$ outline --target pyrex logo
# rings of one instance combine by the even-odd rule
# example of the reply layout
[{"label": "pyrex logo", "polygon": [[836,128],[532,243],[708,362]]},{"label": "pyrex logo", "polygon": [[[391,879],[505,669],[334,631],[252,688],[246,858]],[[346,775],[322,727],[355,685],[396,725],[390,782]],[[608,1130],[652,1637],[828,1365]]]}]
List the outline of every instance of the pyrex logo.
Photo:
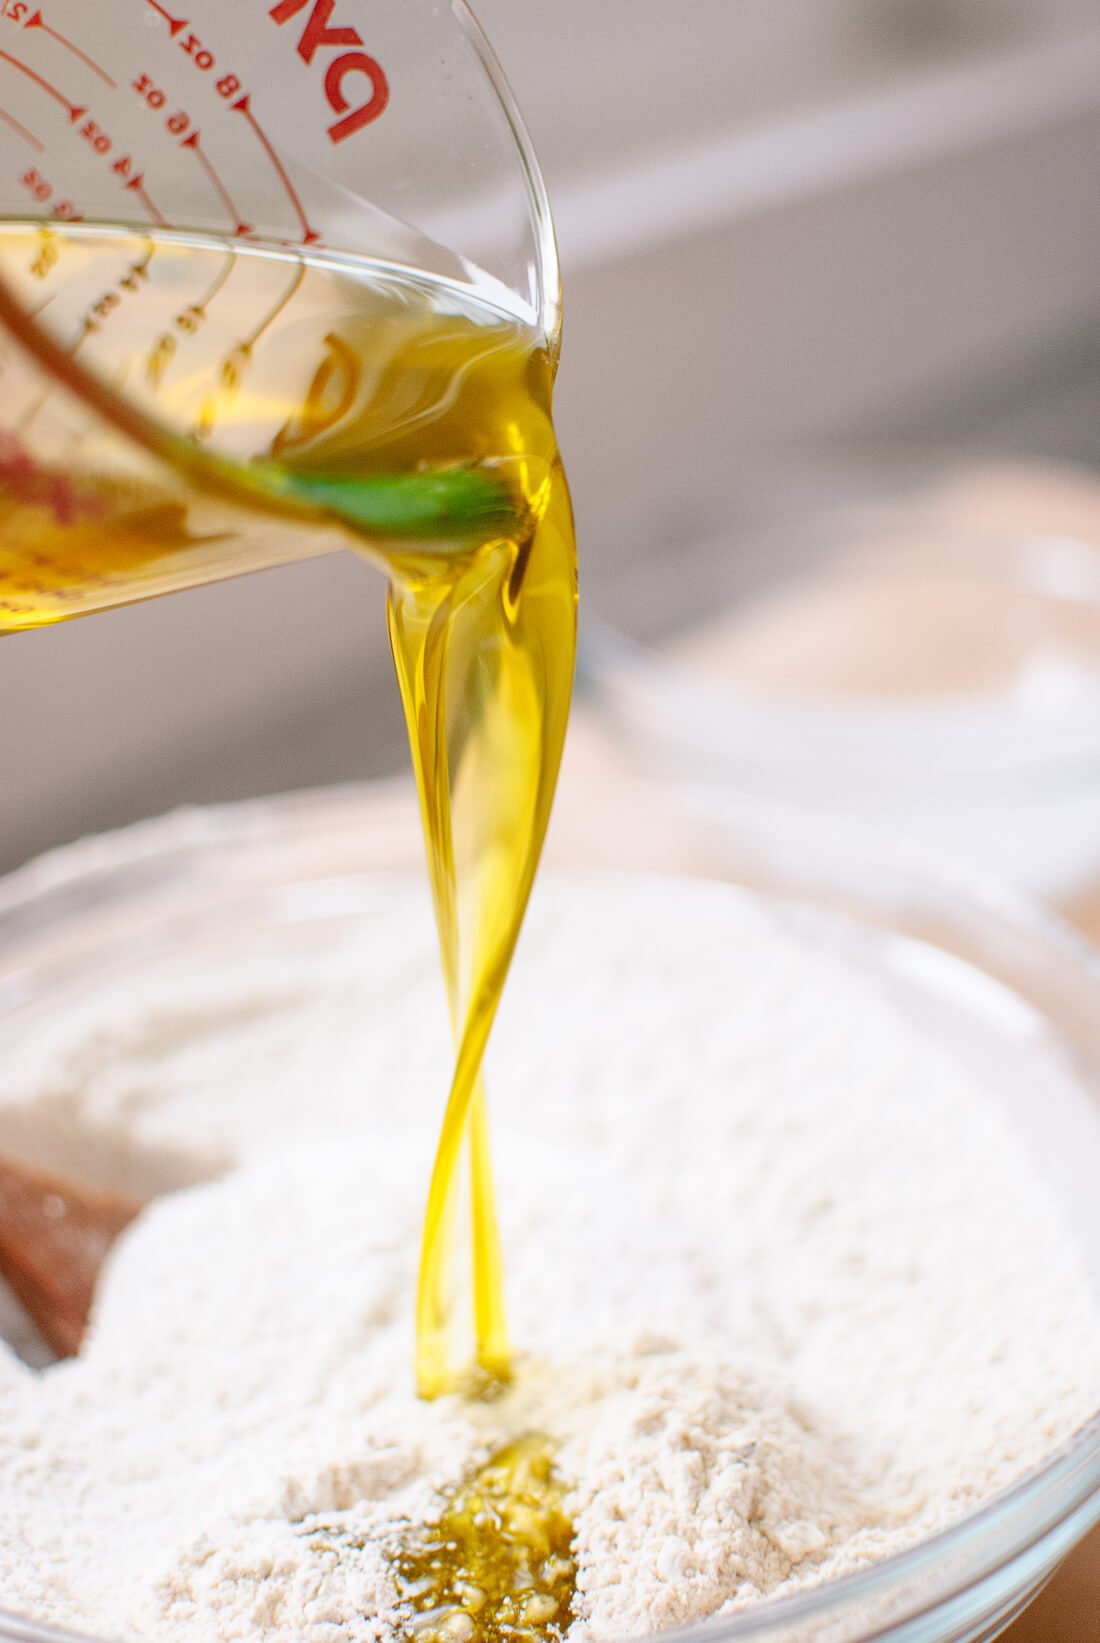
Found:
[{"label": "pyrex logo", "polygon": [[[307,12],[296,50],[307,65],[312,65],[320,50],[338,50],[340,54],[327,60],[323,83],[329,105],[339,117],[328,129],[329,139],[337,145],[375,120],[385,111],[389,98],[388,81],[379,63],[363,49],[364,42],[356,29],[346,25],[329,26],[337,0],[280,0],[268,13],[279,26]],[[357,106],[352,105],[363,92],[362,77],[369,83],[369,98]]]}]

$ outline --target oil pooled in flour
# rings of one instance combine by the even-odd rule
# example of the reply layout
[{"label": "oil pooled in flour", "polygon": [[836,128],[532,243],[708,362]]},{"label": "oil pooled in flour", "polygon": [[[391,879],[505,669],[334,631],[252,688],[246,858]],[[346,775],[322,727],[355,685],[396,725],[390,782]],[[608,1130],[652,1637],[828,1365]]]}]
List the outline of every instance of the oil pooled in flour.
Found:
[{"label": "oil pooled in flour", "polygon": [[539,1435],[528,1435],[494,1453],[479,1470],[452,1490],[436,1523],[411,1531],[394,1562],[399,1598],[414,1611],[406,1631],[420,1643],[526,1643],[530,1640],[561,1637],[570,1623],[577,1568],[571,1551],[572,1525],[565,1507],[565,1489],[555,1470],[553,1444]]}]

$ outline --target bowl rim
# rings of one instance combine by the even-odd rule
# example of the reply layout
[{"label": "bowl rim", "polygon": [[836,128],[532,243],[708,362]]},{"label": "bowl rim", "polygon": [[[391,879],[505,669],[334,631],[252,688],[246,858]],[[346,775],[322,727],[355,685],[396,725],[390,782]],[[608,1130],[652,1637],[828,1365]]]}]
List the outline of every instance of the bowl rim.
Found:
[{"label": "bowl rim", "polygon": [[[1035,800],[1037,782],[1055,784],[1055,792],[1087,790],[1100,772],[1100,722],[1091,710],[1064,722],[1037,722],[1024,737],[990,736],[991,726],[1004,728],[1009,697],[949,695],[940,698],[822,697],[716,680],[676,655],[633,638],[595,616],[583,623],[578,644],[578,688],[638,754],[671,780],[685,773],[777,800],[793,795],[806,805],[855,818],[854,799],[864,808],[877,803],[972,807],[977,798],[999,804]],[[1099,686],[1091,681],[1090,708]]]}]

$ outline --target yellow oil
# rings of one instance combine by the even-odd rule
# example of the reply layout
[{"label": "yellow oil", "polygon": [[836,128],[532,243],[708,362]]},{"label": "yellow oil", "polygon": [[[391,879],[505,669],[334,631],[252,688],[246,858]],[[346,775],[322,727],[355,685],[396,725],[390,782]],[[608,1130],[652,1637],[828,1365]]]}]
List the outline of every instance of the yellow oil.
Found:
[{"label": "yellow oil", "polygon": [[8,326],[0,364],[0,632],[28,628],[334,546],[351,546],[384,566],[390,578],[389,627],[419,790],[456,1055],[425,1217],[417,1306],[416,1380],[427,1397],[455,1387],[462,1369],[452,1336],[460,1172],[469,1158],[474,1357],[484,1379],[506,1380],[510,1361],[480,1064],[530,892],[549,815],[570,701],[575,643],[575,548],[571,512],[550,415],[554,363],[538,333],[464,288],[378,264],[345,262],[199,237],[103,228],[11,224],[0,229],[0,315]]},{"label": "yellow oil", "polygon": [[570,1623],[577,1568],[571,1550],[572,1526],[564,1505],[564,1488],[555,1470],[553,1446],[543,1437],[532,1434],[496,1452],[485,1465],[453,1490],[435,1524],[412,1531],[393,1562],[400,1600],[412,1614],[406,1632],[420,1643],[515,1643],[562,1636]]}]

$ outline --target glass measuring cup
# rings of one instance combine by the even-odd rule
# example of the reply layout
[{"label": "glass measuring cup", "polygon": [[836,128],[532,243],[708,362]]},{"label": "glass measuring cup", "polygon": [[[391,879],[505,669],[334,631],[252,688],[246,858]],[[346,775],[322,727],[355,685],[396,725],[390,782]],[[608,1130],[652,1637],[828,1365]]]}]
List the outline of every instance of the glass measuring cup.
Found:
[{"label": "glass measuring cup", "polygon": [[[0,448],[0,632],[31,626],[332,548],[340,523],[370,541],[438,540],[444,548],[515,505],[507,472],[435,471],[289,479],[277,459],[294,435],[266,403],[277,395],[299,404],[310,428],[341,411],[355,386],[352,365],[329,340],[326,316],[350,259],[419,280],[435,301],[488,304],[542,341],[550,376],[557,358],[559,277],[545,191],[520,118],[491,50],[462,0],[280,0],[255,7],[204,0],[164,7],[158,0],[4,1],[0,8]],[[236,414],[204,427],[202,397],[167,389],[212,378]]]}]

